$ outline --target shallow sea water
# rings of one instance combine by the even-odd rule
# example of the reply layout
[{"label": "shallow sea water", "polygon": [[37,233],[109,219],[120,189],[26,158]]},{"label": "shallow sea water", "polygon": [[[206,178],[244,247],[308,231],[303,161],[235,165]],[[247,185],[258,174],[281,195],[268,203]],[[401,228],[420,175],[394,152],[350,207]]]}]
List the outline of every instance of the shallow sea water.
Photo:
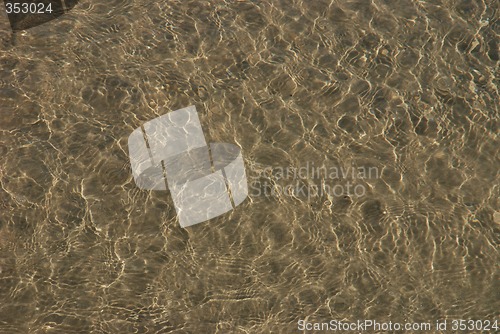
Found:
[{"label": "shallow sea water", "polygon": [[[3,11],[0,20],[0,333],[294,333],[301,318],[312,322],[374,320],[381,322],[432,322],[448,319],[498,320],[500,307],[499,92],[499,10],[497,1],[402,0],[344,1],[84,1],[57,20],[13,34]],[[161,114],[195,104],[208,142],[233,142],[241,147],[248,179],[257,183],[272,179],[265,171],[308,166],[377,168],[378,176],[353,180],[366,191],[362,196],[315,194],[295,197],[280,193],[265,196],[253,185],[248,199],[231,212],[204,223],[184,229],[180,228],[169,192],[148,192],[135,187],[128,160],[127,139],[132,130]],[[327,181],[345,185],[346,180],[308,177],[273,179],[280,185]]]}]

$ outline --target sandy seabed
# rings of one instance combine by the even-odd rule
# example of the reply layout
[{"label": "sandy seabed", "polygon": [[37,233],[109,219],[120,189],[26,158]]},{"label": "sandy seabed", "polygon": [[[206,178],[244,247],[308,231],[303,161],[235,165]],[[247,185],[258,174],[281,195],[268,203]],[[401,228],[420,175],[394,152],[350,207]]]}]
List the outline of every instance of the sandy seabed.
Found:
[{"label": "sandy seabed", "polygon": [[[374,320],[381,322],[432,322],[448,319],[498,320],[500,307],[500,236],[498,44],[500,31],[498,1],[403,0],[341,1],[83,1],[57,20],[13,34],[4,14],[0,21],[0,333],[293,333],[304,318],[311,322]],[[315,166],[376,168],[381,175],[360,180],[366,190],[365,196],[333,196],[325,193],[307,200],[294,196],[258,196],[253,194],[232,212],[187,229],[180,228],[169,192],[143,191],[133,184],[126,139],[135,128],[161,114],[195,104],[208,142],[233,142],[241,147],[248,179],[260,179],[265,168],[300,168],[308,163]]]}]

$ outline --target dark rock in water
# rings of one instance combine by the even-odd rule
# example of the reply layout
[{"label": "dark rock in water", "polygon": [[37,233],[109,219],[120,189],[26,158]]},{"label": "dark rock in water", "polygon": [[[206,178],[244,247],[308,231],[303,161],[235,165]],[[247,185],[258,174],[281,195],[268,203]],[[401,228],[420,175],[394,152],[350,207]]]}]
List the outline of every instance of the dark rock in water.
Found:
[{"label": "dark rock in water", "polygon": [[80,0],[64,0],[66,8],[67,11],[72,9],[79,1]]}]

